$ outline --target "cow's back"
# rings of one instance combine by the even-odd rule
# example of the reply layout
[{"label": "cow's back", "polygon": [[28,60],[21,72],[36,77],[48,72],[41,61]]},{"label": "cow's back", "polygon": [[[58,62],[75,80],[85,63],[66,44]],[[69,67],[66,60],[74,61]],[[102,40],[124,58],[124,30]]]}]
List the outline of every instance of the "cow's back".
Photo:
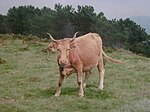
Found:
[{"label": "cow's back", "polygon": [[87,34],[82,36],[77,38],[78,39],[75,39],[74,43],[78,46],[79,50],[78,48],[79,51],[77,51],[82,53],[83,52],[91,53],[90,52],[97,54],[99,54],[101,51],[102,45],[102,41],[100,37],[97,33],[89,33]]},{"label": "cow's back", "polygon": [[71,44],[75,44],[76,46],[75,52],[77,53],[79,57],[81,62],[82,62],[83,69],[85,69],[82,71],[86,71],[88,70],[96,65],[97,65],[100,54],[101,56],[102,50],[102,41],[99,35],[95,33],[89,33],[87,34],[82,36],[75,39],[75,41]]}]

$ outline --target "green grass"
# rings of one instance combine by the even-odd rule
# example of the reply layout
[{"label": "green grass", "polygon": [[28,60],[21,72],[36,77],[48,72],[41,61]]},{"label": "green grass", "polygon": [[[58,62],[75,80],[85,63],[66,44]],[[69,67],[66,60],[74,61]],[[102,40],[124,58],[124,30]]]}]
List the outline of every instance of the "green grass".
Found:
[{"label": "green grass", "polygon": [[150,111],[150,59],[140,56],[134,54],[128,51],[121,49],[106,53],[110,56],[122,60],[127,63],[123,65],[118,64],[106,63],[105,67],[106,69],[104,87],[104,91],[98,91],[98,73],[96,69],[92,69],[92,74],[89,79],[88,83],[87,88],[84,89],[85,95],[83,98],[77,97],[78,87],[76,80],[76,74],[72,74],[69,78],[65,79],[62,89],[62,93],[60,97],[54,97],[55,92],[57,88],[57,84],[59,75],[58,69],[56,61],[57,54],[51,54],[45,50],[48,44],[47,42],[31,40],[25,42],[21,39],[17,39],[7,38],[3,39],[1,36],[0,41],[0,59],[5,62],[0,64],[0,112],[146,112]]}]

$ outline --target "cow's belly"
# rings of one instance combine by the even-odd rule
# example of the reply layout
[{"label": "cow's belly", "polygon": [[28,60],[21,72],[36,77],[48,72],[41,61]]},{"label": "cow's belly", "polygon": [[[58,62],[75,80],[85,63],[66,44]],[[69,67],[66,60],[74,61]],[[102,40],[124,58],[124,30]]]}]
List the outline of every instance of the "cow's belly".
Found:
[{"label": "cow's belly", "polygon": [[95,64],[87,65],[88,66],[83,66],[83,72],[84,72],[88,71],[92,69],[96,66],[97,66],[97,63],[93,63]]},{"label": "cow's belly", "polygon": [[90,70],[96,66],[97,66],[98,62],[98,56],[94,58],[93,57],[91,58],[87,58],[87,60],[84,60],[83,63],[83,71],[85,72]]}]

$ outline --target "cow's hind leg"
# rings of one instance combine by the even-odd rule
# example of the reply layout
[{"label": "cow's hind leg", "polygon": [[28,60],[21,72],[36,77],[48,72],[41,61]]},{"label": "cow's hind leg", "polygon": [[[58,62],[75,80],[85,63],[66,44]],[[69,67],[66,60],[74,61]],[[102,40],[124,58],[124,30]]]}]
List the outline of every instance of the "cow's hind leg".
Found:
[{"label": "cow's hind leg", "polygon": [[60,74],[58,85],[58,88],[55,94],[55,96],[60,96],[62,84],[64,79],[64,75]]},{"label": "cow's hind leg", "polygon": [[103,58],[101,56],[100,58],[97,66],[99,73],[99,82],[100,80],[99,84],[98,89],[103,90],[104,84],[103,86],[104,80],[104,75],[105,71],[103,62]]}]

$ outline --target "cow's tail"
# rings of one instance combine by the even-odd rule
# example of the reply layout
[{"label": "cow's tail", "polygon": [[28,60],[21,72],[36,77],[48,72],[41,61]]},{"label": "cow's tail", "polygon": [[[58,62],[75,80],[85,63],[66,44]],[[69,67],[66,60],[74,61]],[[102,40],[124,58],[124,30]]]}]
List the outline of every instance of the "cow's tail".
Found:
[{"label": "cow's tail", "polygon": [[103,56],[106,61],[107,61],[107,60],[112,62],[115,63],[124,64],[124,62],[119,60],[114,59],[110,57],[103,51],[102,52]]}]

